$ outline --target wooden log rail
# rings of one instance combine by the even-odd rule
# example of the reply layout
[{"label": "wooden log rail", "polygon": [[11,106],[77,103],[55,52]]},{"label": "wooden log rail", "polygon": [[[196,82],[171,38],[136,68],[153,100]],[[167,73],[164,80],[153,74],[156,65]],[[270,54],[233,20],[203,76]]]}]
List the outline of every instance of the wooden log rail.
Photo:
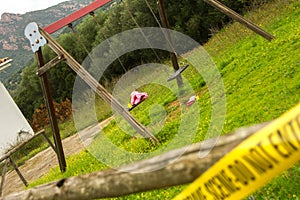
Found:
[{"label": "wooden log rail", "polygon": [[[121,167],[117,169],[111,169],[74,177],[63,179],[46,184],[1,198],[0,200],[35,200],[58,199],[63,200],[72,199],[88,199],[116,197],[149,190],[158,189],[189,183],[193,181],[208,169],[218,160],[224,156],[245,139],[265,126],[267,123],[258,125],[247,128],[242,128],[237,130],[233,133],[222,136],[218,139],[211,139],[201,143],[193,144],[187,147],[171,151],[161,155],[129,165]],[[199,150],[204,151],[210,151],[207,157],[203,158],[199,158]],[[211,151],[211,145],[215,146]]]},{"label": "wooden log rail", "polygon": [[4,155],[0,158],[0,163],[8,158],[22,147],[35,138],[42,134],[45,134],[45,132],[46,131],[42,130],[38,132],[31,137],[27,139],[21,143],[19,144]]},{"label": "wooden log rail", "polygon": [[5,160],[4,166],[2,171],[2,175],[0,187],[0,197],[2,196],[2,192],[5,181],[5,178],[7,170],[8,164],[11,164],[14,169],[26,187],[28,184],[28,183],[25,178],[21,173],[16,163],[12,160],[11,156],[21,148],[27,144],[35,138],[41,135],[42,135],[53,149],[56,153],[57,152],[55,147],[51,141],[46,135],[44,130],[42,130],[38,132],[31,137],[27,139],[12,149],[0,158],[0,163],[4,161]]}]

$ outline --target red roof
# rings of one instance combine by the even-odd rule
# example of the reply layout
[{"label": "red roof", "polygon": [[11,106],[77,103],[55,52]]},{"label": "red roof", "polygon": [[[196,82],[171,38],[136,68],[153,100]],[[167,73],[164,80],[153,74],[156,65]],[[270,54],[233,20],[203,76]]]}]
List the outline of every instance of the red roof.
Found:
[{"label": "red roof", "polygon": [[100,7],[101,7],[110,2],[112,1],[110,0],[95,0],[95,1],[83,8],[77,11],[72,13],[64,18],[61,19],[55,22],[44,28],[45,31],[49,34],[53,33],[67,25],[80,18],[86,15]]}]

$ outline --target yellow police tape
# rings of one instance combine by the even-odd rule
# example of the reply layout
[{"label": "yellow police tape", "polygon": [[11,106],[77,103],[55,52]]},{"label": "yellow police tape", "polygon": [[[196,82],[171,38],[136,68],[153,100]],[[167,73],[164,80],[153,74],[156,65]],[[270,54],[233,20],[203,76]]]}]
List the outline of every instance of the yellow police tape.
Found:
[{"label": "yellow police tape", "polygon": [[173,200],[215,199],[241,199],[246,197],[257,189],[265,184],[281,172],[293,166],[296,162],[300,160],[300,104],[288,112],[245,140],[229,153],[217,162],[177,196]]}]

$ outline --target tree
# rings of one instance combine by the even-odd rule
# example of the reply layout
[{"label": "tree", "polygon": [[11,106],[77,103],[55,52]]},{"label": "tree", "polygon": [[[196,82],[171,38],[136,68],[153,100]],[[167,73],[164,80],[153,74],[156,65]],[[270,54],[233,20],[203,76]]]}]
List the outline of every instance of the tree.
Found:
[{"label": "tree", "polygon": [[33,111],[37,107],[41,104],[43,100],[43,96],[38,78],[35,73],[35,71],[37,68],[36,62],[31,65],[23,70],[22,79],[21,83],[20,84],[17,89],[17,94],[15,100],[20,109],[25,116],[27,118],[31,120]]},{"label": "tree", "polygon": [[[145,1],[134,0],[119,3],[105,10],[96,11],[95,16],[97,24],[91,16],[86,16],[78,26],[73,23],[76,34],[72,33],[71,29],[67,30],[57,38],[58,42],[80,63],[87,57],[89,52],[103,41],[118,33],[131,29],[141,27],[158,27],[159,25],[150,11]],[[201,0],[164,0],[167,14],[171,29],[174,29],[190,36],[201,44],[206,42],[210,36],[210,28],[215,27],[220,28],[231,20],[228,17]],[[27,118],[31,118],[33,111],[43,103],[43,99],[39,81],[36,75],[36,63],[33,63],[23,71],[21,83],[17,90],[16,101],[20,108]],[[110,80],[123,74],[128,70],[140,64],[162,60],[168,55],[166,52],[157,50],[153,53],[154,49],[148,49],[144,50],[139,50],[125,54],[113,62],[105,72],[105,79]],[[48,75],[54,100],[59,102],[67,98],[71,99],[73,85],[76,75],[63,61],[48,72]],[[250,5],[252,1],[246,0],[221,0],[225,5],[242,14],[246,7]],[[44,47],[43,52],[45,63],[52,59],[57,55],[48,47]],[[155,0],[149,0],[150,7],[159,20],[157,4]],[[107,43],[107,51],[103,52],[103,55],[107,53],[113,53],[113,48],[109,49],[109,43]],[[257,4],[272,0],[255,0],[256,5]]]}]

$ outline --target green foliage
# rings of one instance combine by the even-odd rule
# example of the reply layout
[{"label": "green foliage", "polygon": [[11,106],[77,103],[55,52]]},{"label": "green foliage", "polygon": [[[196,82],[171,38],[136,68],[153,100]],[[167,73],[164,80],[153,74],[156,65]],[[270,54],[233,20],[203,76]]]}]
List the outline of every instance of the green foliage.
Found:
[{"label": "green foliage", "polygon": [[[41,105],[41,106],[35,110],[32,121],[30,124],[32,128],[35,132],[42,129],[46,126],[50,124],[50,119],[49,119],[47,110],[46,105],[42,104]],[[53,102],[54,105],[55,115],[58,121],[62,122],[67,120],[70,119],[72,112],[72,105],[70,100],[69,99],[65,99],[67,100],[63,101],[59,104],[55,102]]]},{"label": "green foliage", "polygon": [[292,167],[291,169],[284,172],[278,176],[278,177],[262,188],[254,193],[253,196],[256,199],[267,199],[265,198],[277,200],[284,199],[289,199],[298,200],[300,197],[299,191],[300,185],[299,179],[300,177],[300,163],[298,163],[298,164]]},{"label": "green foliage", "polygon": [[[1,43],[0,53],[1,57],[7,56],[13,59],[12,66],[4,71],[8,73],[0,73],[0,79],[5,85],[8,89],[16,89],[17,84],[20,84],[21,72],[25,67],[29,66],[33,59],[33,54],[31,50],[29,52],[26,47],[30,47],[29,42],[26,37],[25,39],[24,32],[25,27],[29,22],[35,21],[43,27],[54,22],[58,20],[62,17],[70,14],[84,5],[89,4],[92,0],[74,0],[70,1],[66,1],[57,5],[52,6],[43,10],[33,11],[23,14],[16,20],[5,22],[1,20],[1,26],[6,28],[1,33],[1,41],[6,41],[11,46],[15,47],[9,51],[1,47],[3,43]],[[61,31],[58,31],[55,35]],[[29,59],[30,63],[28,64]]]},{"label": "green foliage", "polygon": [[17,104],[25,116],[29,119],[31,119],[34,109],[38,107],[43,101],[42,97],[43,97],[42,91],[40,85],[40,83],[37,77],[34,72],[36,68],[36,64],[32,64],[32,65],[24,69],[22,77],[23,77],[21,82],[19,86],[17,87],[19,88],[17,92],[18,93],[15,99],[16,104]]},{"label": "green foliage", "polygon": [[[58,36],[58,41],[80,64],[87,57],[89,52],[100,43],[110,37],[120,32],[139,27],[148,27],[159,26],[149,9],[144,1],[134,0],[130,1],[120,2],[109,8],[98,11],[95,15],[95,20],[90,16],[86,16],[80,24],[73,23],[75,34],[69,29],[65,29],[63,33]],[[170,27],[188,35],[201,43],[205,42],[209,37],[211,27],[220,27],[228,21],[227,17],[202,1],[174,1],[166,0],[165,5],[170,23]],[[36,70],[36,64],[31,64],[22,75],[22,80],[16,92],[16,101],[20,108],[28,119],[32,119],[32,115],[35,109],[39,107],[43,100],[39,86],[39,81],[35,74]],[[127,70],[144,63],[159,61],[167,57],[167,53],[163,51],[148,49],[131,52],[122,56],[117,60],[107,69],[101,82],[109,81],[125,73]],[[71,99],[73,86],[76,75],[65,63],[60,63],[48,73],[48,76],[54,101],[60,102],[67,98]],[[222,3],[242,13],[247,3],[246,1],[227,0]],[[45,63],[57,56],[47,47],[43,49]],[[156,1],[149,1],[150,8],[159,20],[159,16]],[[112,51],[107,53],[113,53]]]},{"label": "green foliage", "polygon": [[[272,24],[267,25],[272,32],[277,38],[270,43],[261,37],[253,34],[249,37],[242,39],[235,44],[233,48],[221,50],[217,50],[220,56],[216,57],[215,61],[218,65],[224,80],[227,96],[227,121],[230,122],[225,127],[225,132],[231,131],[235,127],[249,125],[271,120],[279,116],[289,109],[299,101],[298,90],[299,92],[299,58],[297,55],[299,51],[299,29],[297,26],[299,19],[299,13],[293,11],[300,6],[295,3],[293,4],[282,4],[280,8],[292,11],[287,16],[283,15],[280,19],[275,19]],[[269,9],[278,9],[278,5],[273,4]],[[219,40],[213,40],[212,45],[221,41]],[[238,33],[242,32],[242,29],[234,31]],[[257,113],[257,107],[262,111]],[[231,34],[233,30],[227,30]],[[273,106],[279,104],[281,106]],[[229,108],[234,108],[234,111]],[[231,28],[236,26],[234,24]]]}]

